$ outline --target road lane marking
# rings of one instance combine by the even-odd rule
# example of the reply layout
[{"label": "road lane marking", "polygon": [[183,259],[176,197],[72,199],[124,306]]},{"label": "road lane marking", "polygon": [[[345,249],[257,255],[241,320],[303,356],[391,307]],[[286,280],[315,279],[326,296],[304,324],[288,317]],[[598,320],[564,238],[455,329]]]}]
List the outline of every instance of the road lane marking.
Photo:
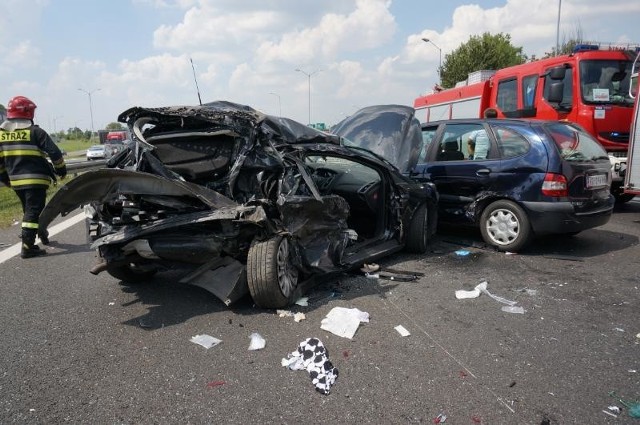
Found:
[{"label": "road lane marking", "polygon": [[[49,229],[49,236],[51,237],[84,220],[86,216],[83,211],[54,226]],[[21,250],[21,242],[18,242],[10,247],[0,251],[0,264],[20,254]],[[39,242],[39,238],[37,238],[36,242]]]}]

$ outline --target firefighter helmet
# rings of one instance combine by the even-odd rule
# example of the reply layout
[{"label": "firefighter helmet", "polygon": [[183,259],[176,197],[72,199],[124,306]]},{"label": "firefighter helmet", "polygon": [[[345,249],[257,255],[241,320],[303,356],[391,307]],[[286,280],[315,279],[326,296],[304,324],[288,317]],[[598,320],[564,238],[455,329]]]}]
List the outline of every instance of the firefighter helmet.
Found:
[{"label": "firefighter helmet", "polygon": [[34,116],[34,112],[37,107],[35,103],[26,97],[22,96],[16,96],[9,100],[7,108],[7,118],[20,118],[33,120]]}]

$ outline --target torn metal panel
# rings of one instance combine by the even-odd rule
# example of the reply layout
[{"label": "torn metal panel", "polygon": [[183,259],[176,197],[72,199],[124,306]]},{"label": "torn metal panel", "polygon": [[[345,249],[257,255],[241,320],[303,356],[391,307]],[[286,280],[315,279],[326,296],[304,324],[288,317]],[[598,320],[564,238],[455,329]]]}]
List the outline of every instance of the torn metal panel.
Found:
[{"label": "torn metal panel", "polygon": [[[91,272],[106,271],[117,278],[148,276],[168,269],[183,272],[182,282],[200,286],[213,293],[228,305],[249,291],[257,305],[282,308],[319,276],[332,276],[357,266],[363,260],[379,258],[402,249],[408,238],[407,232],[419,206],[426,203],[433,213],[438,195],[424,189],[426,183],[417,183],[401,175],[391,161],[370,150],[344,143],[341,136],[321,132],[290,119],[265,115],[250,107],[229,102],[213,102],[204,105],[151,108],[133,107],[119,115],[119,121],[127,124],[133,135],[133,145],[108,162],[108,168],[84,174],[72,180],[54,196],[41,216],[41,225],[46,226],[59,214],[63,215],[82,204],[90,217],[89,229],[95,237],[91,247],[98,250],[100,262]],[[387,106],[358,121],[362,136],[385,133],[384,142],[409,146],[420,129],[416,119],[410,119],[407,107]],[[396,155],[405,148],[389,147]],[[373,126],[371,117],[384,121]],[[423,242],[412,249],[426,250]],[[364,126],[371,126],[373,132],[364,132]],[[430,221],[429,234],[436,223]]]}]

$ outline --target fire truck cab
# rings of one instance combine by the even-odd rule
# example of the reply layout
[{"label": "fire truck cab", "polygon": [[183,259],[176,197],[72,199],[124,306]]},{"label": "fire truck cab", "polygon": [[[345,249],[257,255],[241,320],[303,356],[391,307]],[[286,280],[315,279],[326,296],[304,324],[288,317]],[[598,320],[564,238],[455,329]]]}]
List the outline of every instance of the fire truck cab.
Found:
[{"label": "fire truck cab", "polygon": [[620,202],[629,201],[622,191],[623,177],[619,174],[625,168],[634,100],[629,94],[633,62],[637,53],[626,48],[612,48],[605,50],[596,45],[576,45],[573,53],[539,60],[494,71],[478,71],[470,74],[467,80],[459,83],[453,88],[434,92],[417,98],[414,102],[417,116],[423,123],[443,119],[481,117],[488,107],[498,110],[498,117],[566,120],[579,124],[599,141],[609,154],[613,173],[612,192]]}]

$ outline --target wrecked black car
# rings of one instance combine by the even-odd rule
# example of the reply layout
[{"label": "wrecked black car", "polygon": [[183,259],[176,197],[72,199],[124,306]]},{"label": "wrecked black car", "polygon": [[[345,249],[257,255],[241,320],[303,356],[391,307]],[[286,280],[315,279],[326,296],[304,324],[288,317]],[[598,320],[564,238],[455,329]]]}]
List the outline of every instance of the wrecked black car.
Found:
[{"label": "wrecked black car", "polygon": [[[41,216],[41,226],[47,226],[58,214],[65,215],[82,204],[87,212],[94,249],[99,253],[99,263],[90,271],[95,274],[105,271],[116,278],[128,282],[148,281],[158,272],[179,271],[179,282],[197,285],[210,291],[228,305],[249,293],[258,307],[273,308],[286,306],[300,296],[302,289],[319,277],[346,271],[403,249],[422,254],[436,228],[437,192],[429,182],[418,183],[403,176],[392,162],[365,149],[349,146],[337,135],[321,132],[289,119],[265,115],[247,106],[219,101],[197,106],[146,108],[134,107],[122,113],[117,120],[127,124],[133,135],[133,145],[109,160],[108,167],[84,173],[63,186],[47,205]],[[411,107],[396,110],[404,128],[389,128],[387,138],[422,137]]]}]

